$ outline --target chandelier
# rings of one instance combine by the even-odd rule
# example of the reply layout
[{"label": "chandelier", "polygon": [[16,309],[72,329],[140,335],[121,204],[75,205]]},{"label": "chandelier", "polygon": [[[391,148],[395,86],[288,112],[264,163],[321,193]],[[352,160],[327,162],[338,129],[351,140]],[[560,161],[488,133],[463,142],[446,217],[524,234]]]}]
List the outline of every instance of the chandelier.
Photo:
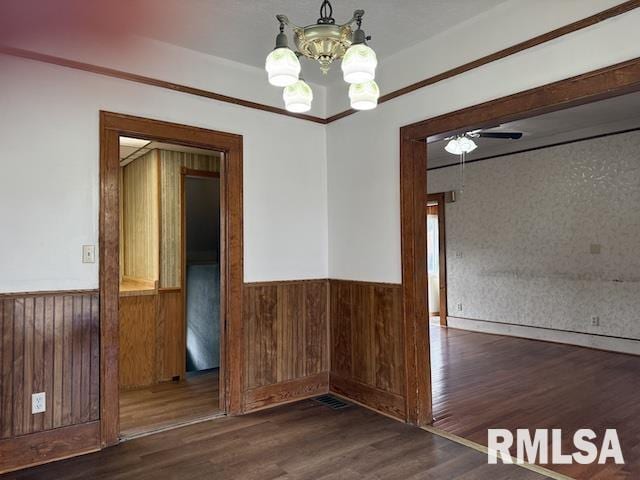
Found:
[{"label": "chandelier", "polygon": [[[374,80],[377,63],[376,53],[365,43],[372,37],[367,37],[361,27],[364,10],[356,10],[352,18],[342,25],[337,25],[333,16],[333,9],[329,0],[323,0],[320,10],[320,17],[315,24],[303,27],[292,24],[285,15],[276,15],[279,25],[279,33],[276,38],[275,49],[267,55],[265,67],[270,85],[284,87],[283,100],[288,111],[299,113],[308,111],[311,107],[313,92],[301,76],[300,57],[317,61],[323,74],[327,73],[334,61],[342,59],[342,69],[344,81],[350,84],[348,92],[352,109],[369,110],[376,107],[380,93],[378,86]],[[285,33],[285,25],[293,30],[296,51],[291,50],[288,45],[288,39]],[[357,28],[353,30],[354,23]]]}]

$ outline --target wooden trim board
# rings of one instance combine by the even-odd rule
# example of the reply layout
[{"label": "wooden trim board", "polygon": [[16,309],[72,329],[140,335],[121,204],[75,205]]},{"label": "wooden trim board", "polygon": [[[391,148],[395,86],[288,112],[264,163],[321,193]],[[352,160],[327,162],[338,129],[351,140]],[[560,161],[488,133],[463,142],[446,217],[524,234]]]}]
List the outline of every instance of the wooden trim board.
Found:
[{"label": "wooden trim board", "polygon": [[255,388],[247,390],[245,398],[245,413],[250,412],[312,397],[325,394],[329,392],[329,372],[323,372],[318,374],[292,380]]},{"label": "wooden trim board", "polygon": [[[358,111],[349,109],[326,118],[305,114],[291,113],[284,109],[185,85],[118,70],[8,46],[0,44],[0,53],[17,57],[29,59],[120,79],[163,88],[224,102],[317,123],[322,124],[328,124],[353,114]],[[469,71],[479,67],[578,31],[623,14],[640,7],[640,0],[628,0],[620,4],[585,18],[537,36],[530,39],[433,76],[424,79],[381,96],[379,100],[380,104]]]},{"label": "wooden trim board", "polygon": [[313,115],[293,113],[284,109],[206,90],[163,80],[155,78],[114,69],[37,52],[4,45],[0,45],[0,53],[8,55],[37,61],[110,77],[167,89],[226,103],[291,117],[322,124],[326,123],[325,119]]},{"label": "wooden trim board", "polygon": [[406,413],[405,408],[405,400],[402,396],[367,385],[363,383],[342,377],[332,373],[330,376],[329,389],[330,393],[335,393],[349,400],[352,400],[365,407],[404,422]]},{"label": "wooden trim board", "polygon": [[0,456],[3,460],[0,474],[71,457],[77,456],[96,451],[100,449],[100,426],[98,421],[80,424],[17,437],[0,441]]},{"label": "wooden trim board", "polygon": [[[469,71],[493,62],[556,39],[563,36],[592,26],[596,24],[623,14],[640,7],[640,0],[629,0],[608,9],[572,23],[537,36],[509,47],[425,79],[381,96],[378,102],[380,104]],[[358,112],[355,110],[349,109],[327,118],[327,124]]]}]

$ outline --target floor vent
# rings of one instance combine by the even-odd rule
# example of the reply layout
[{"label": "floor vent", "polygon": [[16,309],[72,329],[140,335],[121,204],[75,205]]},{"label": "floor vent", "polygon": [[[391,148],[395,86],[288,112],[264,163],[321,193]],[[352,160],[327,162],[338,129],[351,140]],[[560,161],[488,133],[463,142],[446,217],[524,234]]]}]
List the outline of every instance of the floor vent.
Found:
[{"label": "floor vent", "polygon": [[348,407],[351,405],[333,396],[329,395],[324,395],[317,397],[313,398],[313,400],[335,410],[343,409]]}]

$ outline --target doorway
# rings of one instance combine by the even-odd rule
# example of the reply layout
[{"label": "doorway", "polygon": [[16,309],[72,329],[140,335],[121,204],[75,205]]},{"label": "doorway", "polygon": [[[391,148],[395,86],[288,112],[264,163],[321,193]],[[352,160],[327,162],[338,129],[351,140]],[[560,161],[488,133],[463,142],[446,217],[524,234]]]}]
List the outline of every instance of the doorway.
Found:
[{"label": "doorway", "polygon": [[183,168],[181,173],[182,197],[181,225],[183,242],[182,262],[185,314],[185,376],[187,382],[218,384],[220,373],[220,260],[221,253],[220,230],[220,172]]},{"label": "doorway", "polygon": [[427,194],[426,210],[427,230],[427,248],[428,306],[429,324],[447,326],[447,317],[448,313],[447,302],[447,291],[445,229],[445,194],[441,193]]},{"label": "doorway", "polygon": [[[219,388],[220,350],[220,167],[223,154],[215,151],[120,135],[120,225],[119,376],[120,438],[130,438],[220,414]],[[185,180],[185,171],[191,171],[191,166],[199,169]]]},{"label": "doorway", "polygon": [[[144,396],[157,399],[138,410],[148,418],[153,406],[158,417],[165,416],[166,424],[145,432],[168,428],[184,422],[184,413],[191,413],[190,423],[204,417],[193,414],[198,407],[184,405],[180,408],[181,398],[200,399],[207,403],[204,418],[211,417],[213,404],[218,414],[241,414],[241,375],[243,360],[241,348],[242,288],[242,136],[101,111],[100,216],[100,364],[100,426],[102,447],[118,444],[125,421],[121,414],[123,385],[132,379],[146,381]],[[218,285],[219,381],[189,382],[187,373],[185,296],[181,231],[181,191],[175,188],[175,203],[170,195],[161,196],[168,181],[181,185],[181,167],[218,172],[218,189],[219,221],[217,225],[219,277]],[[144,180],[144,195],[135,196],[152,205],[158,205],[158,209],[141,215],[137,202],[130,227],[119,219],[127,202],[119,200],[125,191],[120,154],[122,137],[138,140],[156,153],[142,163],[152,173]],[[169,172],[162,151],[176,151],[182,156],[196,154],[189,150],[203,150],[218,157],[217,169],[205,168],[187,162],[173,163]],[[149,268],[143,276],[139,275],[140,270],[121,265],[119,258],[143,258]],[[146,247],[129,247],[121,242],[127,230],[145,239]],[[130,328],[140,330],[132,335],[126,333]],[[132,172],[128,177],[137,178],[140,171]],[[127,363],[136,367],[127,370]]]}]

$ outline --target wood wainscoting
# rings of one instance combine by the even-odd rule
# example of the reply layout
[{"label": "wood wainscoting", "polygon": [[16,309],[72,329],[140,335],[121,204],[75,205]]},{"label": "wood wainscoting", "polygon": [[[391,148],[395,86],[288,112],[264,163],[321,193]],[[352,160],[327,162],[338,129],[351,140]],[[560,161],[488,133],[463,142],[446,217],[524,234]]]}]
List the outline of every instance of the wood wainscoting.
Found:
[{"label": "wood wainscoting", "polygon": [[248,283],[244,287],[245,341],[246,357],[244,407],[247,412],[283,403],[332,392],[402,421],[406,419],[405,400],[402,301],[401,285],[353,281],[320,279],[312,280]]},{"label": "wood wainscoting", "polygon": [[136,295],[121,295],[119,308],[120,312],[120,323],[119,380],[120,388],[126,389],[139,388],[171,380],[175,377],[182,377],[185,373],[185,326],[182,289],[159,289]]},{"label": "wood wainscoting", "polygon": [[401,285],[339,280],[330,280],[331,358],[330,390],[370,408],[404,421],[406,416],[404,390],[404,358]]},{"label": "wood wainscoting", "polygon": [[244,289],[245,356],[246,360],[244,406],[245,412],[326,393],[329,387],[328,375],[329,365],[328,332],[328,281],[324,279],[257,283],[246,283]]},{"label": "wood wainscoting", "polygon": [[[99,301],[97,291],[66,292],[0,295],[0,473],[99,449]],[[40,392],[46,392],[46,409],[44,413],[31,414],[31,395]]]}]

